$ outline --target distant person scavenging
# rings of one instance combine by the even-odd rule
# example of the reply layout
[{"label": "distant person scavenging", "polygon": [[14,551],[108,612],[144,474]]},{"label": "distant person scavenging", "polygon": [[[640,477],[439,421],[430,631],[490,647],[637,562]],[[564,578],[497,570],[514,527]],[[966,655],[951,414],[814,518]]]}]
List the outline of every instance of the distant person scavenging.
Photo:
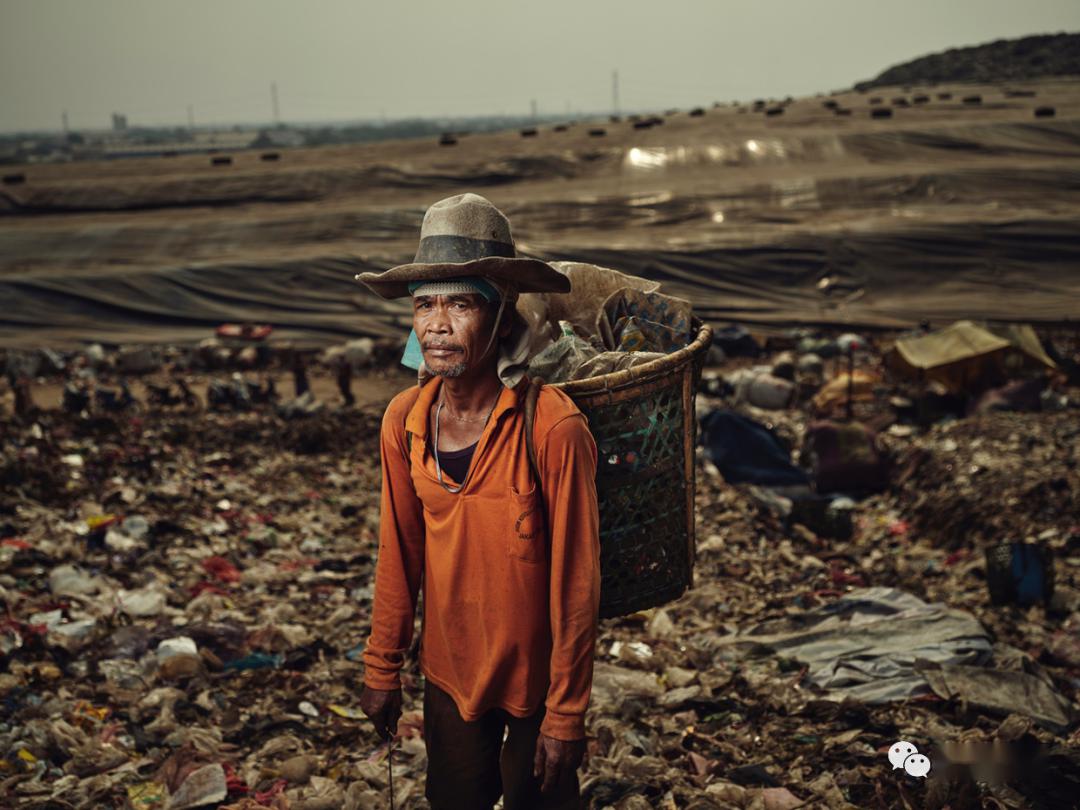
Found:
[{"label": "distant person scavenging", "polygon": [[569,292],[570,280],[544,261],[517,257],[507,218],[490,202],[472,193],[435,202],[426,213],[414,263],[356,277],[383,298],[413,297],[413,326],[402,362],[418,370],[418,384],[398,394],[387,407],[381,429],[382,484],[380,534],[371,631],[364,653],[365,675],[360,704],[383,740],[396,731],[402,703],[399,673],[412,638],[415,607],[422,581],[424,590],[420,667],[424,675],[424,734],[428,757],[426,795],[434,810],[461,808],[490,810],[502,794],[506,810],[581,807],[577,772],[585,751],[584,716],[590,697],[600,592],[598,510],[595,483],[597,449],[583,414],[565,393],[549,386],[540,388],[534,414],[535,478],[524,434],[529,332],[515,305],[520,292]]}]

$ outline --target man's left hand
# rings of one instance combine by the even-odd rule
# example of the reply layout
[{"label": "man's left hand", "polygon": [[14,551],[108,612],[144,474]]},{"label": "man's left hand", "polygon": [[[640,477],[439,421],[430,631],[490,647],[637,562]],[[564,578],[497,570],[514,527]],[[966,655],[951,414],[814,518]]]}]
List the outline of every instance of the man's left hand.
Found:
[{"label": "man's left hand", "polygon": [[586,748],[586,740],[565,741],[553,738],[542,733],[538,736],[534,762],[534,777],[542,780],[541,792],[547,794],[557,786],[568,780],[581,764]]}]

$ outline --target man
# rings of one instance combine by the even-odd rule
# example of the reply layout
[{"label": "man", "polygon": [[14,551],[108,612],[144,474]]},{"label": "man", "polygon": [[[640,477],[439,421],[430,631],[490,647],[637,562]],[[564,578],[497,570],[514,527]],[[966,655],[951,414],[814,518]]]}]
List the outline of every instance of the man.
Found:
[{"label": "man", "polygon": [[425,216],[414,263],[356,277],[384,298],[412,295],[414,327],[402,362],[418,369],[419,384],[397,395],[388,406],[381,428],[382,487],[380,538],[371,633],[364,652],[365,674],[361,705],[382,738],[395,731],[401,707],[399,672],[410,644],[419,587],[424,587],[420,666],[425,677],[424,732],[428,755],[426,795],[434,809],[490,810],[502,793],[506,809],[580,807],[577,773],[585,749],[584,716],[590,695],[600,587],[595,445],[584,417],[567,395],[549,386],[539,389],[533,431],[539,481],[535,480],[524,433],[528,330],[514,307],[519,292],[569,292],[569,279],[544,262],[517,257],[507,218],[485,198],[466,193],[433,204]]}]

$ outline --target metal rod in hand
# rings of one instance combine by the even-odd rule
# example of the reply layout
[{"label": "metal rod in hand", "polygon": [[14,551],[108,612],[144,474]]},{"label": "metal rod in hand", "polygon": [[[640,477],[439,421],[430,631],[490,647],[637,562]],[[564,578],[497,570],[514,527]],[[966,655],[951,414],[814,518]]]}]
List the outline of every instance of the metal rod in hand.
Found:
[{"label": "metal rod in hand", "polygon": [[390,802],[390,810],[394,810],[395,805],[394,800],[394,792],[392,766],[392,759],[393,735],[389,730],[387,731],[388,747],[387,756],[389,780]]},{"label": "metal rod in hand", "polygon": [[853,380],[854,358],[854,341],[850,341],[848,348],[848,375],[847,386],[846,411],[846,420],[850,422],[853,417]]}]

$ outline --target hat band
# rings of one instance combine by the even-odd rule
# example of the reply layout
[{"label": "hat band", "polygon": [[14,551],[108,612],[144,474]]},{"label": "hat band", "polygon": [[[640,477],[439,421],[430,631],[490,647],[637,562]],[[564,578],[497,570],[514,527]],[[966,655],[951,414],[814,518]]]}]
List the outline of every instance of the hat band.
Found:
[{"label": "hat band", "polygon": [[462,263],[491,257],[516,258],[515,246],[502,242],[476,239],[453,235],[437,235],[421,238],[414,260],[415,263]]},{"label": "hat band", "polygon": [[499,290],[484,278],[469,276],[441,280],[409,282],[408,287],[409,291],[414,297],[438,295],[468,294],[475,293],[482,295],[488,302],[500,300]]}]

